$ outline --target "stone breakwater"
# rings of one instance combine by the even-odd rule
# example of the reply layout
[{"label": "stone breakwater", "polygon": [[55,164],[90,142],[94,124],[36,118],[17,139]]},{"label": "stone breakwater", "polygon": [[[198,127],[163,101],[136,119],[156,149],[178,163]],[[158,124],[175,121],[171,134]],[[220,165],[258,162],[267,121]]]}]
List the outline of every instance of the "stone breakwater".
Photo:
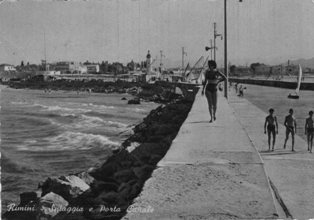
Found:
[{"label": "stone breakwater", "polygon": [[67,80],[63,79],[50,81],[37,80],[33,79],[27,79],[29,80],[19,81],[0,82],[1,84],[6,85],[12,88],[19,89],[26,89],[24,88],[42,90],[49,93],[55,91],[59,90],[66,91],[84,92],[103,93],[127,93],[136,96],[141,99],[154,102],[161,103],[168,103],[175,99],[180,97],[182,95],[175,94],[175,84],[171,84],[166,82],[159,81],[154,84],[151,84],[139,82],[127,82],[119,80],[115,82],[105,82],[101,80],[95,80],[97,79],[89,80]]},{"label": "stone breakwater", "polygon": [[133,200],[140,193],[145,182],[151,175],[157,164],[165,155],[192,107],[193,101],[189,101],[182,99],[176,99],[170,103],[160,106],[156,109],[151,111],[149,115],[138,125],[134,129],[134,134],[127,139],[119,150],[115,151],[113,155],[99,167],[92,167],[86,171],[56,178],[49,178],[39,184],[37,192],[27,192],[20,194],[20,204],[10,204],[2,217],[9,220],[16,219],[26,220],[37,219],[79,220],[90,219],[121,219],[128,211],[139,211],[137,210],[130,210]]},{"label": "stone breakwater", "polygon": [[[249,84],[265,86],[275,87],[291,89],[296,89],[297,83],[295,82],[282,81],[274,80],[270,80],[254,79],[236,78],[230,78],[229,81],[232,82],[238,83]],[[302,81],[300,90],[314,90],[314,83],[312,82],[303,82]]]}]

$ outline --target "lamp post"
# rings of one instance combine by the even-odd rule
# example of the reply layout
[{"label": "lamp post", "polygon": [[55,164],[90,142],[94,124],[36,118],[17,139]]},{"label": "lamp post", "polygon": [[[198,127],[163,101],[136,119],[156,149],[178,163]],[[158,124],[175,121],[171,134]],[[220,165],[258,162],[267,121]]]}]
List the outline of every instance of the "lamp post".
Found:
[{"label": "lamp post", "polygon": [[227,62],[227,0],[224,0],[224,67],[226,78],[224,85],[224,95],[227,100],[228,98],[228,84],[229,78]]},{"label": "lamp post", "polygon": [[[213,58],[212,54],[213,56],[213,51],[211,50],[215,49],[212,44],[212,38],[210,41],[210,47],[208,46],[205,47],[205,51],[206,51],[210,50],[211,52],[211,61]],[[217,49],[217,48],[216,47],[216,49]]]},{"label": "lamp post", "polygon": [[[227,52],[227,0],[224,0],[224,67],[226,78],[224,86],[224,95],[228,100],[228,86],[229,76],[228,69]],[[240,4],[243,0],[239,0]]]},{"label": "lamp post", "polygon": [[216,48],[217,50],[216,45],[216,38],[220,36],[222,41],[222,35],[221,34],[217,34],[216,27],[216,22],[214,22],[214,61],[216,61]]}]

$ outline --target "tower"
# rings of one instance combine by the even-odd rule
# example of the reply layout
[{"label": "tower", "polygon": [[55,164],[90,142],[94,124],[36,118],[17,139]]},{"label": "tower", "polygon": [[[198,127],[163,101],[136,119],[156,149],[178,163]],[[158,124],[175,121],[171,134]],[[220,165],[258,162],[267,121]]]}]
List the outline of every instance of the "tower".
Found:
[{"label": "tower", "polygon": [[146,73],[149,74],[151,73],[151,68],[152,60],[149,49],[146,57]]}]

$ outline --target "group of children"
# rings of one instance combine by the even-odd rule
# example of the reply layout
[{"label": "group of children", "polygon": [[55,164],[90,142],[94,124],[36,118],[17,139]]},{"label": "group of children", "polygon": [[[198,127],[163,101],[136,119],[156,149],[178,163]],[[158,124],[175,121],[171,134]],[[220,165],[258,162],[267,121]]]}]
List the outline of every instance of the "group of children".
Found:
[{"label": "group of children", "polygon": [[[276,134],[278,134],[278,124],[276,116],[274,114],[274,109],[270,108],[272,109],[269,109],[269,115],[266,117],[264,125],[264,131],[265,135],[267,129],[268,139],[269,151],[274,151],[274,147],[276,139]],[[290,134],[291,134],[292,140],[292,151],[296,151],[294,149],[294,136],[297,130],[297,126],[295,117],[293,115],[293,109],[289,109],[289,116],[288,114],[285,118],[284,125],[286,128],[286,135],[283,148],[285,149]],[[313,140],[314,132],[313,111],[309,111],[309,116],[310,117],[306,118],[305,125],[305,135],[307,135],[308,150],[311,154],[312,152]],[[272,148],[271,150],[271,136],[273,137]]]}]

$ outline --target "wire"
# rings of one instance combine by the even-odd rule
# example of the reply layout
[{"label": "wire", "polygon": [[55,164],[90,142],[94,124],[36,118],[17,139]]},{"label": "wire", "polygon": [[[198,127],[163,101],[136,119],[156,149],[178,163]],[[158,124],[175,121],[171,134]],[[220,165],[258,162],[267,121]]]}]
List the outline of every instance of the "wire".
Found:
[{"label": "wire", "polygon": [[120,9],[119,0],[116,0],[117,4],[117,43],[118,47],[117,54],[117,61],[119,62],[120,44],[120,38],[119,34],[120,36],[120,32],[119,23],[120,23],[119,16],[120,12],[119,14]]}]

